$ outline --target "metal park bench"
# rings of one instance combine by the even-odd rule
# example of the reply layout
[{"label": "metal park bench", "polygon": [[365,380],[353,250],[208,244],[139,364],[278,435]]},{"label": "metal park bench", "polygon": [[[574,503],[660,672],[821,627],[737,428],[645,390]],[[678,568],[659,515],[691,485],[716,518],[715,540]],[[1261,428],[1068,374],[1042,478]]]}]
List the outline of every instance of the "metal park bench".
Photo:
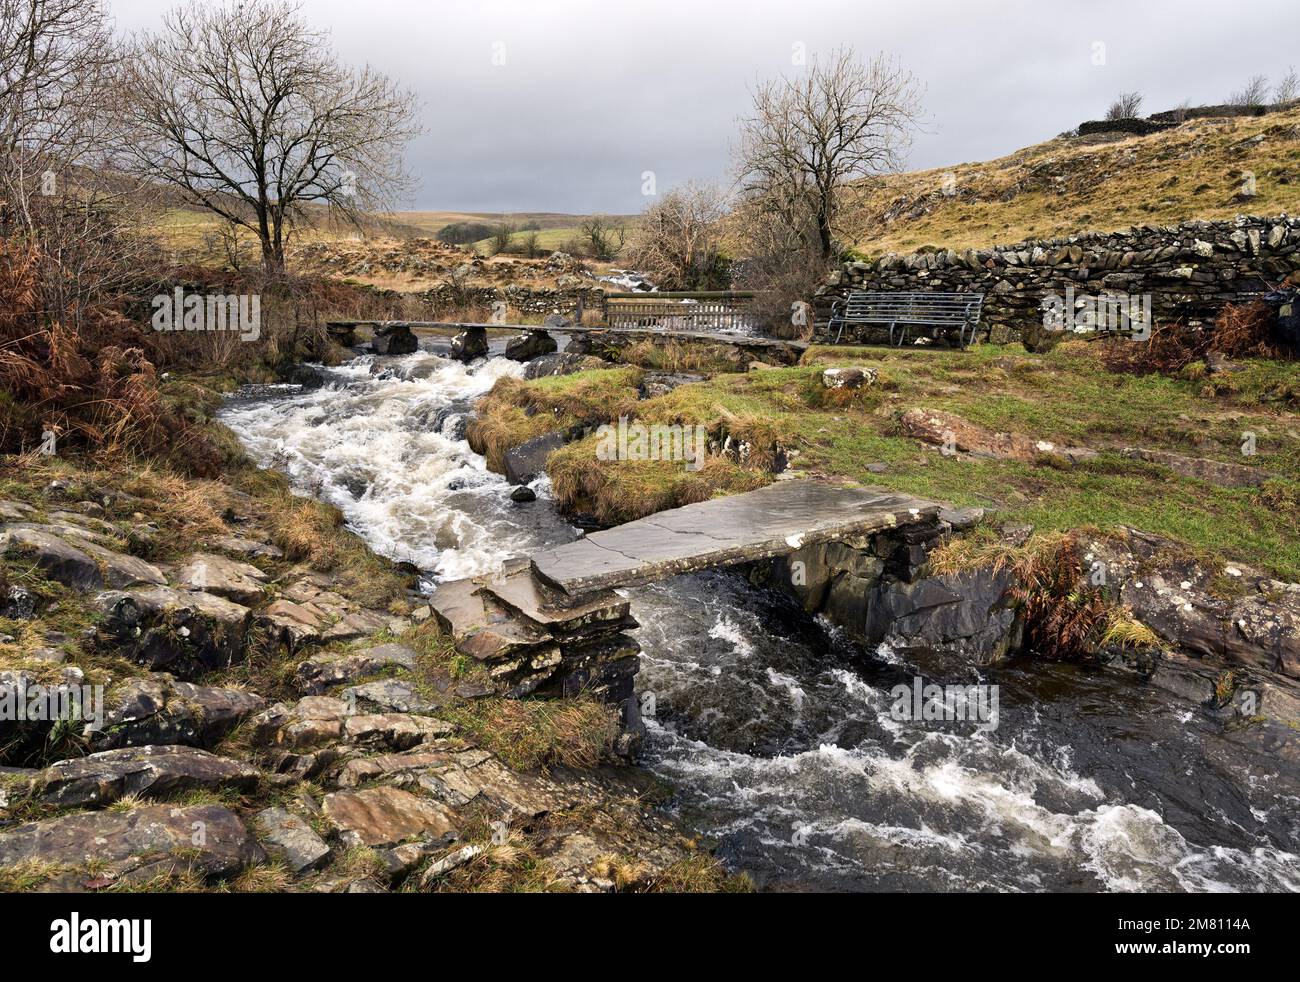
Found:
[{"label": "metal park bench", "polygon": [[984,293],[943,293],[939,292],[895,293],[852,291],[844,298],[834,302],[827,332],[837,331],[834,343],[839,343],[846,327],[860,325],[888,326],[889,344],[900,347],[908,342],[915,328],[929,328],[929,336],[955,338],[958,346],[963,349],[973,342],[979,323]]}]

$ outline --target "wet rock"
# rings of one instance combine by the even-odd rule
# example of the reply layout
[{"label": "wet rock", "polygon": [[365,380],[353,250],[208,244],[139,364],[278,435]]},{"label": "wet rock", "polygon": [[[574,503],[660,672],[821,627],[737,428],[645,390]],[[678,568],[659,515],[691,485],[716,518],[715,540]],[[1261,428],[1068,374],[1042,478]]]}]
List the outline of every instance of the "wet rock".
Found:
[{"label": "wet rock", "polygon": [[371,348],[376,354],[394,356],[413,354],[418,348],[418,340],[407,325],[383,325],[375,328]]},{"label": "wet rock", "polygon": [[323,655],[298,665],[296,680],[299,689],[308,694],[320,694],[334,686],[354,681],[393,667],[411,669],[415,667],[417,655],[414,651],[400,644],[390,643],[377,646],[353,653],[340,655]]},{"label": "wet rock", "polygon": [[244,639],[250,616],[248,608],[208,593],[177,590],[169,587],[153,586],[123,591],[110,591],[97,595],[94,602],[100,616],[97,637],[98,643],[114,645],[125,655],[149,667],[187,676],[227,667],[242,656]]},{"label": "wet rock", "polygon": [[537,497],[536,492],[531,488],[526,485],[522,485],[515,488],[510,495],[510,501],[517,503],[527,503],[535,501]]},{"label": "wet rock", "polygon": [[480,327],[472,327],[453,338],[450,344],[449,354],[452,359],[468,363],[477,359],[487,357],[489,353],[489,348],[486,330]]},{"label": "wet rock", "polygon": [[979,664],[992,664],[1020,646],[1020,628],[1007,596],[1012,582],[1009,571],[985,569],[922,579],[915,583],[894,582],[880,586],[864,611],[862,633],[869,643],[887,642],[901,648],[919,648],[955,652]]},{"label": "wet rock", "polygon": [[552,452],[564,446],[565,440],[560,432],[551,432],[533,439],[506,452],[504,456],[505,475],[510,484],[521,485],[527,484],[544,473],[546,461]]},{"label": "wet rock", "polygon": [[195,748],[179,746],[145,746],[105,751],[82,758],[59,761],[41,773],[41,796],[46,802],[65,807],[103,806],[128,795],[155,797],[198,788],[247,790],[256,786],[260,776],[257,769],[243,762],[217,756]]},{"label": "wet rock", "polygon": [[103,728],[92,736],[95,749],[143,746],[153,744],[179,744],[198,747],[213,747],[245,719],[265,707],[265,700],[255,694],[236,689],[202,686],[179,681],[164,672],[142,678],[130,679],[107,695]]},{"label": "wet rock", "polygon": [[300,364],[294,366],[290,371],[286,380],[288,383],[298,385],[305,391],[320,389],[329,383],[329,376],[327,372],[312,365]]},{"label": "wet rock", "polygon": [[441,804],[400,789],[388,787],[378,787],[357,791],[339,791],[326,795],[323,802],[323,814],[337,831],[342,842],[348,846],[393,846],[413,838],[449,844],[458,837],[451,812]]},{"label": "wet rock", "polygon": [[567,350],[560,353],[543,355],[529,362],[524,371],[524,378],[530,380],[550,376],[566,375],[581,371],[601,369],[610,367],[608,363],[599,358],[571,350]]},{"label": "wet rock", "polygon": [[503,353],[506,358],[516,361],[525,362],[540,356],[555,353],[557,349],[557,343],[547,331],[529,330],[518,336],[509,340]]},{"label": "wet rock", "polygon": [[[233,875],[249,865],[265,861],[265,853],[232,810],[214,805],[187,807],[159,803],[122,811],[113,810],[86,812],[24,825],[0,834],[0,865],[9,866],[24,862],[84,867],[95,863],[98,876],[105,864],[112,875],[141,881],[170,872],[189,871],[208,877]],[[80,883],[65,882],[66,888],[77,889]]]},{"label": "wet rock", "polygon": [[272,858],[280,859],[296,874],[316,869],[325,864],[330,855],[330,848],[304,819],[280,807],[272,807],[259,812],[254,818],[254,825]]},{"label": "wet rock", "polygon": [[255,566],[214,554],[197,553],[191,556],[187,562],[176,574],[177,585],[185,590],[206,592],[248,606],[253,606],[265,597],[267,575]]}]

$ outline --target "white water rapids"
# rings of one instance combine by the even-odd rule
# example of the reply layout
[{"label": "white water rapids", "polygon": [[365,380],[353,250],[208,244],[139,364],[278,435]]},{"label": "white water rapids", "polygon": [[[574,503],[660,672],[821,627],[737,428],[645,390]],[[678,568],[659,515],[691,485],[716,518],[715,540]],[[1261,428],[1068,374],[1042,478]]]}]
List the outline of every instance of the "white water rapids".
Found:
[{"label": "white water rapids", "polygon": [[[630,591],[644,653],[637,692],[654,700],[643,762],[677,787],[670,809],[718,843],[723,859],[772,889],[1023,890],[1300,890],[1300,795],[1295,750],[1267,752],[1251,733],[1228,732],[1196,708],[1152,687],[1067,666],[1031,662],[983,672],[940,662],[913,663],[887,650],[867,652],[775,597],[727,573],[705,573]],[[362,357],[330,372],[326,388],[273,398],[232,400],[222,416],[259,464],[285,470],[297,490],[337,504],[353,529],[381,554],[415,563],[437,579],[462,578],[578,533],[555,513],[543,481],[536,504],[514,505],[507,486],[459,436],[457,419],[502,376],[521,374],[521,366],[496,357],[468,368],[424,349],[403,359]],[[949,682],[987,682],[1002,687],[1002,724],[991,734],[891,718],[889,689],[919,674]]]}]

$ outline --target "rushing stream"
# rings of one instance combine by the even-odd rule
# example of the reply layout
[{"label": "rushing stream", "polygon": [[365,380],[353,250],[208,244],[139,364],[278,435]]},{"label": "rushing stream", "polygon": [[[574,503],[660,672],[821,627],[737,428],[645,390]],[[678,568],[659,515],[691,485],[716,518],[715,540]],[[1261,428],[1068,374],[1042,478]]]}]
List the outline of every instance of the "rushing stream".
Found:
[{"label": "rushing stream", "polygon": [[[717,841],[722,858],[768,889],[984,890],[1300,890],[1300,774],[1292,757],[1277,752],[1257,728],[1232,729],[1162,689],[1111,673],[1031,661],[986,670],[906,661],[887,649],[867,651],[784,600],[725,572],[711,571],[629,591],[644,653],[636,685],[644,704],[653,706],[642,762],[678,788],[669,806],[684,822]],[[359,358],[330,372],[327,387],[297,394],[232,400],[222,416],[260,464],[285,470],[297,488],[341,507],[351,527],[382,554],[414,562],[436,579],[464,577],[579,534],[553,510],[543,481],[536,504],[510,503],[507,486],[460,438],[466,413],[500,376],[522,374],[522,366],[497,357],[468,368],[442,357],[426,339],[420,352],[400,359]],[[897,721],[890,713],[890,689],[921,674],[930,682],[999,685],[999,726],[985,732],[965,724]]]}]

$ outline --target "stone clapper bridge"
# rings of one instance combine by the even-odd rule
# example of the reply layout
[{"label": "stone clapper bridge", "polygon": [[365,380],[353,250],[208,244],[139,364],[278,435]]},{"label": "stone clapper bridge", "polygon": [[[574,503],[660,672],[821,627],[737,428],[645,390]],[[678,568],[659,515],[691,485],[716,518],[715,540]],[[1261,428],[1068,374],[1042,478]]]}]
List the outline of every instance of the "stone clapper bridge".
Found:
[{"label": "stone clapper bridge", "polygon": [[632,696],[640,646],[628,632],[638,626],[618,588],[641,585],[693,571],[782,557],[813,545],[839,541],[852,545],[876,533],[934,519],[942,505],[876,488],[834,485],[809,479],[782,480],[754,491],[692,504],[601,531],[526,558],[507,561],[500,573],[446,582],[435,589],[429,602],[441,629],[453,638],[458,651],[484,664],[499,691],[509,696],[591,694],[607,702],[627,704]]}]

